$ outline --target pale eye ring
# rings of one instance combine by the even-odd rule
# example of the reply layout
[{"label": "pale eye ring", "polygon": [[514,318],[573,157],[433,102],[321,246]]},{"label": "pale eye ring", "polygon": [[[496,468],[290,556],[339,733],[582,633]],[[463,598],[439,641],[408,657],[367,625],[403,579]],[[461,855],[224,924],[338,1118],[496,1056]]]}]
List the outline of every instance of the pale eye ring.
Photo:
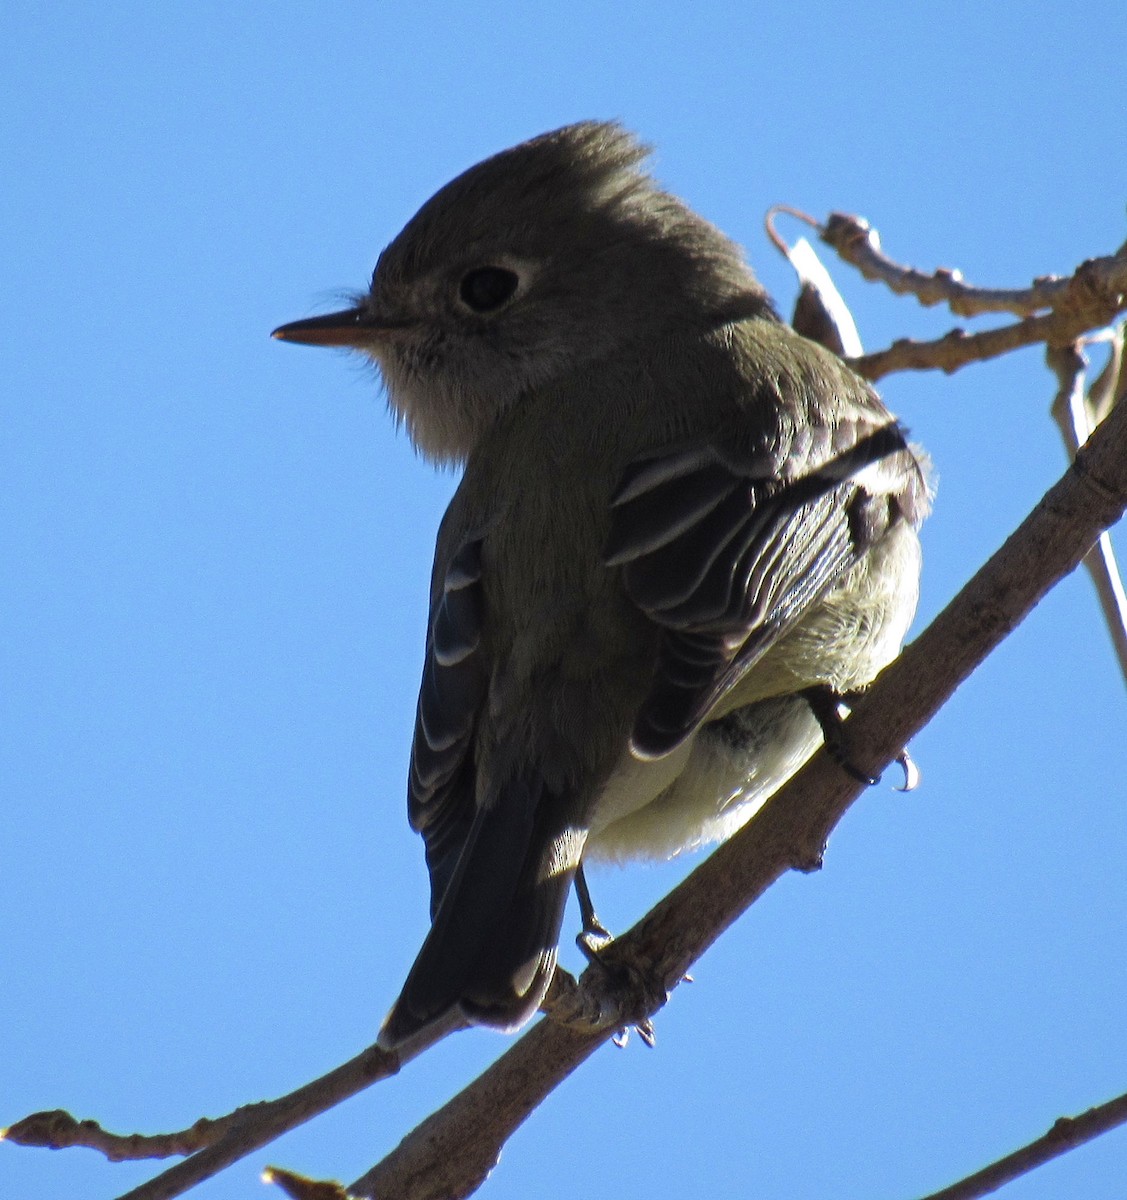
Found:
[{"label": "pale eye ring", "polygon": [[475,313],[489,313],[497,310],[510,300],[516,292],[520,283],[520,276],[510,269],[493,265],[485,265],[468,270],[459,283],[458,293],[460,300]]}]

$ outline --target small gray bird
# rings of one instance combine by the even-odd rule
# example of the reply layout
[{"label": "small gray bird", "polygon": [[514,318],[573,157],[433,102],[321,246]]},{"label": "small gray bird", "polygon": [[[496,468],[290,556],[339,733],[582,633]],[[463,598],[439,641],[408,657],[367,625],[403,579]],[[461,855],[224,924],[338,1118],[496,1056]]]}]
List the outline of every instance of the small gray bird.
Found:
[{"label": "small gray bird", "polygon": [[468,1022],[515,1030],[539,1008],[552,976],[567,891],[586,857],[666,856],[730,835],[822,744],[814,697],[861,690],[898,652],[917,603],[920,551],[916,532],[930,505],[923,461],[874,392],[836,357],[783,324],[735,245],[644,172],[647,149],[615,123],[582,122],[535,138],[472,167],[433,196],[380,256],[370,287],[348,310],[281,326],[278,339],[359,350],[378,365],[393,412],[428,459],[464,466],[463,478],[439,528],[408,790],[409,823],[425,838],[433,924],[379,1037],[385,1048],[416,1044]]}]

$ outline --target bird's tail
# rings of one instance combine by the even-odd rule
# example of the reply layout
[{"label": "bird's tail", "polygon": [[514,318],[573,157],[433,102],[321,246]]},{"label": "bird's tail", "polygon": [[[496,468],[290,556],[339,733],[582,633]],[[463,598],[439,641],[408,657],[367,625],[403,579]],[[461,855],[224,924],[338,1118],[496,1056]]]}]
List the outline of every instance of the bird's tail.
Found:
[{"label": "bird's tail", "polygon": [[432,926],[378,1037],[381,1048],[402,1049],[406,1043],[430,1042],[450,1029],[472,1022],[512,1031],[530,1018],[542,1003],[555,967],[558,939],[568,892],[586,840],[586,830],[562,820],[564,805],[539,782],[517,781],[498,792],[493,803],[477,812],[456,866],[435,913]]}]

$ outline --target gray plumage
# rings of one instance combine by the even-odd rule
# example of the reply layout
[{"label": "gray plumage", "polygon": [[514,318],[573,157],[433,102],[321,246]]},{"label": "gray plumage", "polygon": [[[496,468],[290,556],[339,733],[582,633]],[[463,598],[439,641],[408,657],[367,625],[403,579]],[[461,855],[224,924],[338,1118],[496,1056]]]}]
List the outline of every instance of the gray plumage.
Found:
[{"label": "gray plumage", "polygon": [[918,599],[918,528],[930,503],[922,462],[876,394],[833,355],[782,325],[736,246],[643,172],[644,148],[615,124],[581,123],[532,140],[474,166],[430,199],[381,256],[370,288],[349,311],[282,327],[280,338],[361,349],[379,364],[392,408],[425,456],[464,465],[464,476],[439,529],[408,793],[409,821],[424,837],[432,885],[432,928],[380,1035],[392,1047],[466,1021],[516,1029],[537,1010],[551,977],[567,891],[581,858],[667,855],[729,835],[819,746],[822,735],[801,691],[818,684],[842,693],[864,687],[898,652]]}]

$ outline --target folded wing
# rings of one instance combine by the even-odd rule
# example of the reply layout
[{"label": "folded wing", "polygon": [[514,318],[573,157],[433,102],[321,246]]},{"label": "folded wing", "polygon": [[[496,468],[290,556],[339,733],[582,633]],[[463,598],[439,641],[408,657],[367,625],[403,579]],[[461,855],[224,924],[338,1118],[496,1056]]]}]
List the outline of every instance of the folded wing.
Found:
[{"label": "folded wing", "polygon": [[[613,499],[612,528],[605,552],[606,564],[621,567],[627,594],[663,631],[654,683],[636,718],[631,745],[640,758],[660,758],[675,749],[742,678],[898,520],[921,520],[926,491],[922,474],[899,426],[889,418],[885,424],[839,426],[822,439],[830,453],[816,453],[817,442],[807,430],[767,461],[753,457],[744,461],[715,444],[685,446],[637,462],[627,470]],[[787,476],[771,468],[780,461],[787,463]]]}]

